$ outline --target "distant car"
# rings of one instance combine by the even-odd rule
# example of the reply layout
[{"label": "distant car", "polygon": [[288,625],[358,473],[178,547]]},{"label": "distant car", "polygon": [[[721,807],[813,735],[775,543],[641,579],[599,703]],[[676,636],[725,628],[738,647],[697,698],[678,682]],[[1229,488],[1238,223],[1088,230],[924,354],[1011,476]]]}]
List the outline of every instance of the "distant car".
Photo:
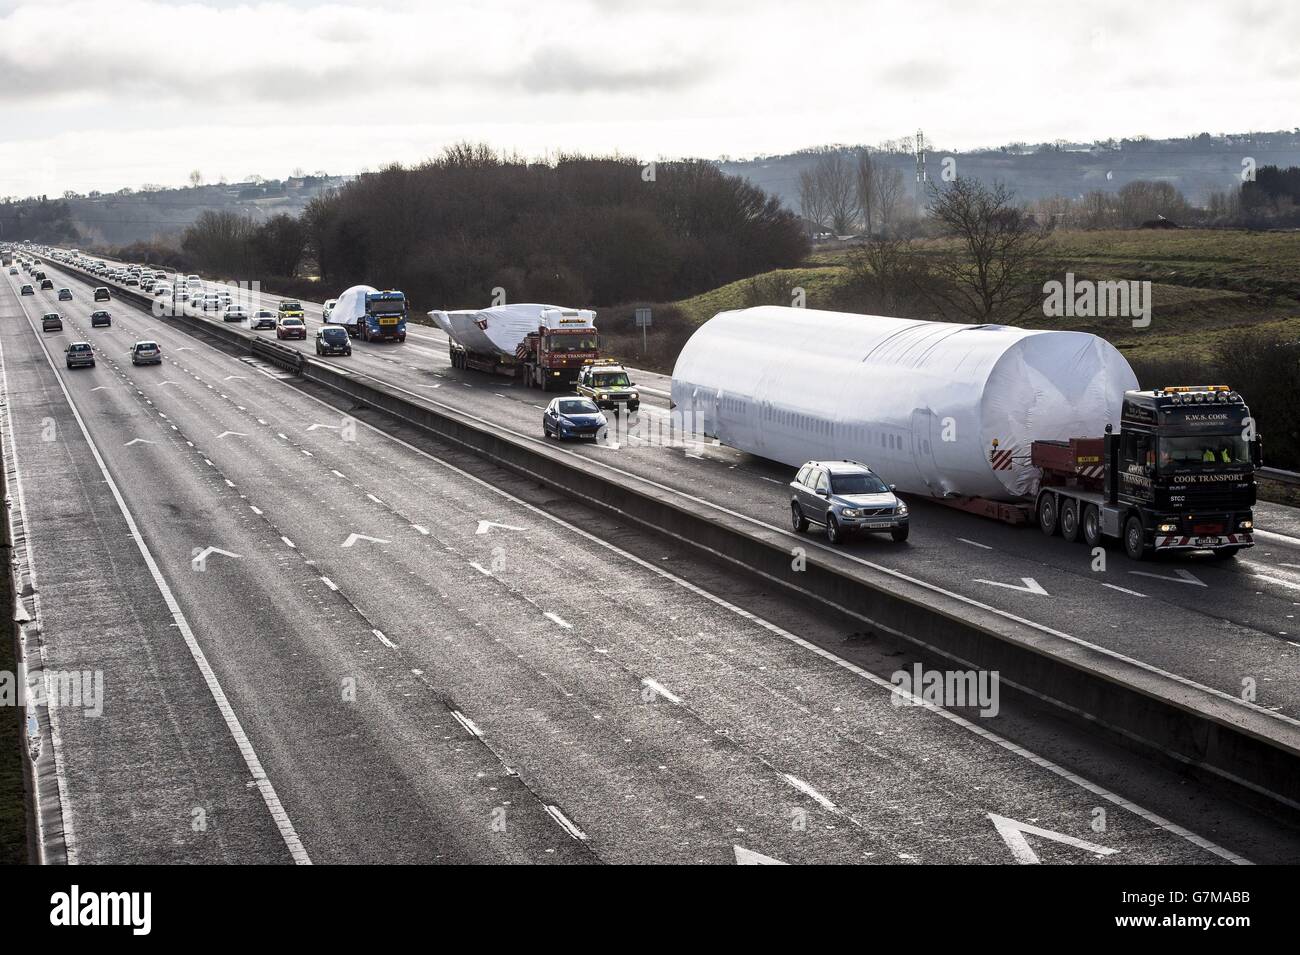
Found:
[{"label": "distant car", "polygon": [[70,301],[74,298],[71,290],[67,288],[59,288],[57,297],[59,301]]},{"label": "distant car", "polygon": [[112,323],[111,314],[105,310],[97,310],[91,313],[90,319],[91,327],[111,327]]},{"label": "distant car", "polygon": [[305,317],[302,305],[298,301],[288,300],[279,302],[277,310],[278,314],[281,318],[297,318],[301,319]]},{"label": "distant car", "polygon": [[60,314],[56,312],[49,312],[42,316],[42,332],[55,331],[62,331],[63,325]]},{"label": "distant car", "polygon": [[798,532],[807,531],[811,523],[823,525],[830,543],[839,545],[849,534],[889,532],[894,541],[901,542],[908,539],[910,515],[907,506],[894,493],[894,485],[887,485],[868,466],[850,461],[810,462],[803,465],[789,486],[791,490],[790,510],[792,526]]},{"label": "distant car", "polygon": [[109,289],[105,287],[96,287],[93,292],[93,299],[95,302],[111,300]]},{"label": "distant car", "polygon": [[136,342],[132,347],[130,352],[132,365],[161,364],[162,360],[161,347],[155,342],[146,340]]},{"label": "distant car", "polygon": [[250,328],[255,330],[270,329],[275,329],[277,326],[277,317],[275,313],[269,310],[262,309],[255,312],[250,322]]},{"label": "distant car", "polygon": [[332,298],[326,300],[323,304],[323,320],[328,321],[329,317],[337,303],[337,299]]},{"label": "distant car", "polygon": [[306,339],[306,325],[301,317],[288,317],[280,316],[277,321],[276,330],[277,339]]},{"label": "distant car", "polygon": [[153,287],[153,293],[155,297],[171,296],[172,290],[170,286],[163,284],[158,284]]},{"label": "distant car", "polygon": [[66,365],[69,369],[80,367],[95,367],[95,356],[91,344],[87,342],[74,342],[69,344],[65,351]]},{"label": "distant car", "polygon": [[249,318],[248,312],[241,306],[235,305],[230,305],[224,311],[222,317],[223,322],[243,322]]},{"label": "distant car", "polygon": [[326,326],[317,330],[315,338],[315,350],[317,355],[336,355],[350,356],[352,352],[351,341],[345,330],[338,326]]},{"label": "distant car", "polygon": [[25,296],[28,295],[34,295],[35,293],[34,287],[30,284],[25,284],[21,286],[20,294]]},{"label": "distant car", "polygon": [[8,273],[10,275],[18,275],[20,270],[16,267],[10,266]]},{"label": "distant car", "polygon": [[607,359],[586,363],[580,370],[574,389],[578,395],[591,399],[602,409],[616,410],[625,405],[630,413],[639,410],[639,395],[627,371],[620,363]]},{"label": "distant car", "polygon": [[53,290],[54,286],[51,279],[45,278],[40,281],[40,288],[43,290]]},{"label": "distant car", "polygon": [[543,436],[561,439],[572,438],[591,438],[599,440],[607,431],[607,419],[594,402],[582,397],[560,397],[552,400],[543,413]]}]

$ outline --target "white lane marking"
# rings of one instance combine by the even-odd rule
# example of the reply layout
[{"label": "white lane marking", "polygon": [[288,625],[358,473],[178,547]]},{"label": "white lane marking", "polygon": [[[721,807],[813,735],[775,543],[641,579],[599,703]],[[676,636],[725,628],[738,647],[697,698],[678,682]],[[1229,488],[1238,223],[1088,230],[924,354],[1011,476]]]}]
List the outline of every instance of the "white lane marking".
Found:
[{"label": "white lane marking", "polygon": [[236,436],[243,437],[248,435],[244,433],[227,430],[216,436],[219,440],[228,436]]},{"label": "white lane marking", "polygon": [[672,703],[677,704],[681,704],[682,700],[657,681],[651,678],[643,678],[641,682],[642,686],[652,691],[655,695],[660,696]]},{"label": "white lane marking", "polygon": [[552,612],[545,612],[544,616],[562,628],[567,629],[572,629],[572,625],[556,614]]},{"label": "white lane marking", "polygon": [[489,533],[490,529],[497,528],[513,531],[521,531],[525,530],[524,528],[485,520],[478,520],[475,535],[483,535]]},{"label": "white lane marking", "polygon": [[452,710],[451,714],[464,729],[471,735],[483,741],[484,737],[482,732],[473,721],[459,710]]},{"label": "white lane marking", "polygon": [[1040,860],[1025,838],[1026,833],[1033,834],[1045,839],[1087,851],[1101,857],[1117,854],[1118,850],[1105,847],[1057,832],[1030,825],[989,812],[987,815],[1019,864],[1039,864]]},{"label": "white lane marking", "polygon": [[958,537],[957,540],[964,543],[980,548],[988,550],[994,549],[992,546],[977,542],[966,538]]},{"label": "white lane marking", "polygon": [[367,497],[375,503],[383,506],[385,502],[376,496],[370,493],[367,493]]},{"label": "white lane marking", "polygon": [[429,528],[419,524],[412,524],[411,527],[421,534],[426,536],[430,534]]},{"label": "white lane marking", "polygon": [[372,632],[381,643],[390,649],[396,650],[399,649],[397,645],[383,634],[383,632],[377,629],[372,629]]},{"label": "white lane marking", "polygon": [[314,456],[314,454],[308,450],[304,449],[301,449],[302,453],[306,456]]},{"label": "white lane marking", "polygon": [[331,471],[336,477],[346,479],[343,473],[335,469],[331,469]]},{"label": "white lane marking", "polygon": [[282,439],[287,441],[288,439],[287,435],[281,432],[277,432],[277,436]]},{"label": "white lane marking", "polygon": [[1294,582],[1257,573],[1250,575],[1257,579],[1276,584],[1289,588],[1296,589],[1300,589],[1300,584]]},{"label": "white lane marking", "polygon": [[291,549],[296,549],[296,546],[293,541],[288,538],[282,535],[281,538],[284,543]]},{"label": "white lane marking", "polygon": [[263,514],[263,511],[259,508],[253,505],[250,505],[250,509],[259,516]]},{"label": "white lane marking", "polygon": [[138,444],[144,444],[151,445],[155,443],[147,439],[135,438],[123,444],[126,448]]},{"label": "white lane marking", "polygon": [[[481,478],[363,420],[359,424],[376,435],[430,461],[539,518],[549,522],[767,630],[777,636],[820,657],[893,695],[899,692],[897,685],[708,591],[541,508],[527,502]],[[1005,738],[931,702],[915,696],[910,701],[945,720],[1087,792],[1133,814],[1183,840],[1233,864],[1251,865],[1249,860]],[[1126,660],[1122,655],[1018,616],[924,582],[915,581],[922,586],[1043,631]],[[294,388],[295,393],[334,411],[332,404]],[[880,624],[860,613],[846,609],[847,614],[876,627]],[[1234,702],[1241,702],[1228,693],[1201,688]],[[1158,673],[1165,672],[1133,659],[1134,664]],[[1201,687],[1192,681],[1165,674],[1181,683]],[[906,575],[879,567],[894,576],[913,581]],[[1254,707],[1262,713],[1278,716],[1263,707]],[[745,517],[760,526],[779,528]],[[858,558],[852,558],[871,567],[879,566]],[[482,573],[491,576],[490,572],[472,563]],[[1300,726],[1300,721],[1286,718],[1290,722]]]},{"label": "white lane marking", "polygon": [[476,562],[469,562],[469,565],[485,576],[492,576],[492,573],[489,569],[485,568],[480,564]]},{"label": "white lane marking", "polygon": [[1130,574],[1151,578],[1203,587],[1208,586],[1189,571],[1180,568],[1173,571],[1176,576],[1169,576],[1146,571],[1129,571]]},{"label": "white lane marking", "polygon": [[308,432],[321,428],[333,430],[339,430],[340,426],[320,424],[318,423],[314,423],[307,428]]},{"label": "white lane marking", "polygon": [[204,459],[206,464],[211,467],[215,467],[214,463],[209,459],[206,458]]},{"label": "white lane marking", "polygon": [[994,586],[1028,593],[1038,595],[1051,596],[1034,578],[1028,577],[1022,577],[1023,585],[1018,585],[977,578],[973,581]]},{"label": "white lane marking", "polygon": [[1300,545],[1300,537],[1264,530],[1254,529],[1251,535],[1286,543]]},{"label": "white lane marking", "polygon": [[1103,583],[1102,586],[1124,593],[1135,596],[1144,598],[1148,595],[1142,593],[1109,583]]},{"label": "white lane marking", "polygon": [[351,548],[359,541],[365,541],[378,544],[387,544],[391,541],[356,533],[351,533],[340,546],[344,548]]},{"label": "white lane marking", "polygon": [[228,487],[232,488],[232,489],[236,487],[236,486],[233,482],[228,479],[225,479],[225,483],[226,483]]},{"label": "white lane marking", "polygon": [[319,579],[321,579],[331,591],[338,591],[339,589],[337,585],[328,577],[323,576]]},{"label": "white lane marking", "polygon": [[546,805],[545,808],[547,812],[570,836],[579,841],[587,841],[587,835],[566,817],[562,811],[555,805]]},{"label": "white lane marking", "polygon": [[197,640],[185,615],[142,536],[140,530],[68,390],[43,340],[38,340],[73,416],[129,530],[157,588],[200,673],[291,856],[296,864],[311,864],[311,860],[278,796],[276,790]]},{"label": "white lane marking", "polygon": [[820,793],[810,785],[802,780],[788,773],[782,773],[783,778],[792,786],[812,799],[824,808],[831,811],[838,811],[834,803],[828,798]]},{"label": "white lane marking", "polygon": [[736,865],[788,865],[788,863],[745,848],[738,845],[733,845]]}]

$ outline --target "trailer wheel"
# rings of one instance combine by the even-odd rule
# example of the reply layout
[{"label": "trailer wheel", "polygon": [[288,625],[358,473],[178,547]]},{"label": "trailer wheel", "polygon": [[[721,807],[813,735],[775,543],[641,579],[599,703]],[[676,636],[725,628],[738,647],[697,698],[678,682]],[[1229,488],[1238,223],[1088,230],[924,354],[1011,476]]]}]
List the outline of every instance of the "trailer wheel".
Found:
[{"label": "trailer wheel", "polygon": [[1051,536],[1056,533],[1058,525],[1058,510],[1055,495],[1050,492],[1044,492],[1039,496],[1038,507],[1038,520],[1040,528],[1045,535]]},{"label": "trailer wheel", "polygon": [[1094,505],[1090,504],[1085,506],[1082,518],[1082,533],[1085,544],[1091,549],[1102,545],[1103,539],[1100,527],[1100,510]]},{"label": "trailer wheel", "polygon": [[1144,560],[1148,556],[1149,549],[1145,543],[1141,520],[1137,515],[1131,515],[1126,522],[1124,541],[1127,554],[1132,559],[1138,561]]},{"label": "trailer wheel", "polygon": [[1066,541],[1073,542],[1078,541],[1080,528],[1078,502],[1071,498],[1066,498],[1060,507],[1060,528],[1062,536]]}]

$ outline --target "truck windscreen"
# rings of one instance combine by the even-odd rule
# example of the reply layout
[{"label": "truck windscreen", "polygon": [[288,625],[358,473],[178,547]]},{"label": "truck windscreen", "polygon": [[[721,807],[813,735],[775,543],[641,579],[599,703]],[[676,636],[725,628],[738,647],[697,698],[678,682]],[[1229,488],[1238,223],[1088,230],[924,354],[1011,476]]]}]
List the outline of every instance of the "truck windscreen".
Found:
[{"label": "truck windscreen", "polygon": [[1206,467],[1225,464],[1241,464],[1250,462],[1250,450],[1248,442],[1238,433],[1223,435],[1161,436],[1158,442],[1160,469],[1178,469],[1192,467]]},{"label": "truck windscreen", "polygon": [[597,338],[593,335],[556,334],[549,336],[549,347],[552,352],[588,352],[597,350]]},{"label": "truck windscreen", "polygon": [[401,297],[384,299],[372,299],[367,301],[367,309],[370,314],[377,315],[400,315],[406,310],[405,298]]}]

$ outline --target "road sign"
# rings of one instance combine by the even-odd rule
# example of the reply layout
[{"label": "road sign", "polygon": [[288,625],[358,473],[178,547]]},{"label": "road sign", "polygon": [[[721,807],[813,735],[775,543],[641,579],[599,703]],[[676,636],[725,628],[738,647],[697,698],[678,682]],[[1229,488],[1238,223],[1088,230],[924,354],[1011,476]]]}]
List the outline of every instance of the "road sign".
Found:
[{"label": "road sign", "polygon": [[641,327],[643,334],[643,349],[642,354],[644,355],[647,350],[647,329],[652,323],[652,316],[650,307],[639,307],[635,309],[635,318],[634,316],[635,327]]}]

